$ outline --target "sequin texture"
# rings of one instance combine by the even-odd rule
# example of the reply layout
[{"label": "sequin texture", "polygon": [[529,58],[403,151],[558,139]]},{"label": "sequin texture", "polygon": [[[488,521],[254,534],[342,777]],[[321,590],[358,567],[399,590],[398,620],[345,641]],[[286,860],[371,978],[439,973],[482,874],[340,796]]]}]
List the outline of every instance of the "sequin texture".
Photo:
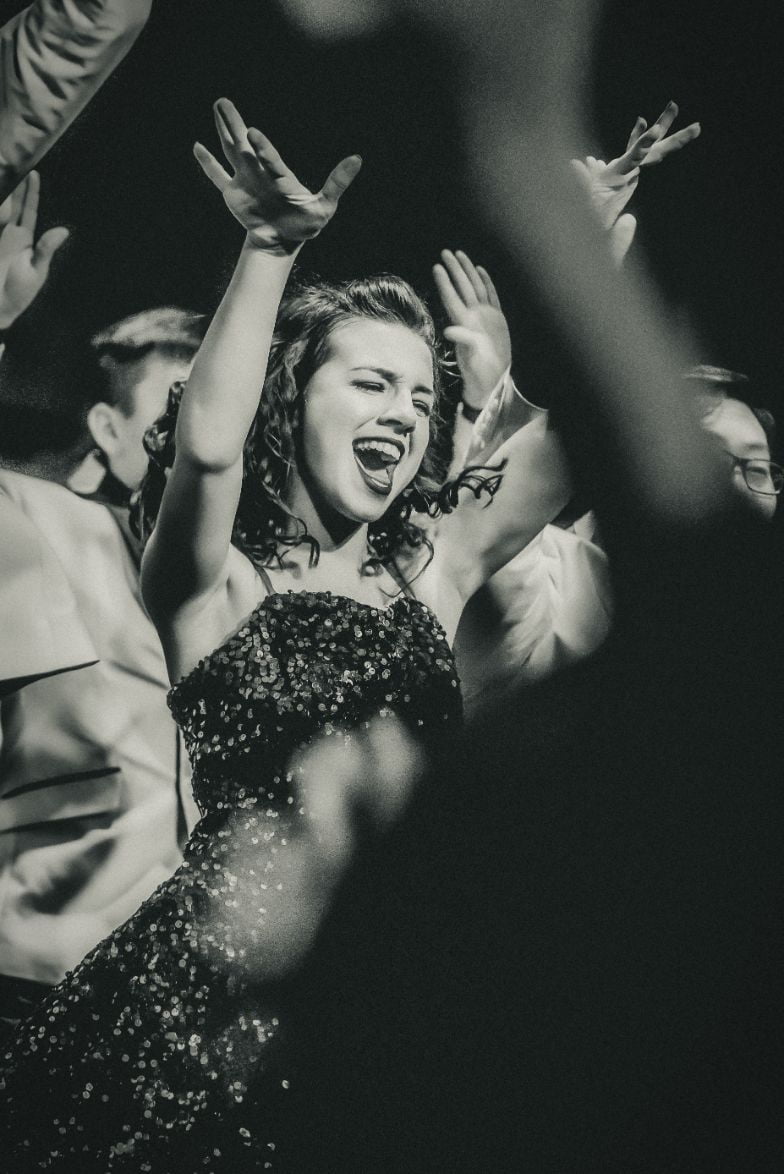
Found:
[{"label": "sequin texture", "polygon": [[460,718],[461,704],[454,661],[444,634],[431,612],[417,600],[401,596],[383,610],[329,592],[268,595],[236,632],[171,690],[168,703],[183,731],[193,768],[193,788],[202,816],[187,845],[183,865],[141,907],[132,918],[96,947],[20,1028],[3,1060],[4,1093],[0,1149],[7,1174],[52,1170],[97,1174],[112,1171],[224,1174],[286,1169],[277,1145],[275,1123],[285,1111],[292,1075],[286,1068],[284,1031],[264,985],[274,967],[264,935],[265,920],[283,890],[275,859],[297,814],[289,771],[293,751],[318,735],[349,730],[380,714],[395,712],[427,738]]}]

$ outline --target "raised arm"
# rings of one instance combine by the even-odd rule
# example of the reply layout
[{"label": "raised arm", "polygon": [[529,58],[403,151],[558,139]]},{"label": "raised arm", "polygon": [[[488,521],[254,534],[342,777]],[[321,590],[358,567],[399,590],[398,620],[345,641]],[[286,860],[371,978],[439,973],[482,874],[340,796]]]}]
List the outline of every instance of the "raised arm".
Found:
[{"label": "raised arm", "polygon": [[[611,256],[615,267],[620,266],[628,252],[636,230],[636,219],[625,210],[638,185],[641,168],[656,165],[683,148],[699,136],[701,128],[697,122],[673,133],[669,133],[680,109],[671,100],[651,127],[641,116],[637,118],[623,153],[609,162],[589,156],[584,160],[572,160],[572,165],[607,236]],[[468,394],[468,404],[483,407],[473,427],[459,414],[455,430],[455,456],[452,468],[453,474],[466,465],[494,459],[516,431],[544,413],[520,395],[507,372],[491,389],[491,379],[500,364],[483,361],[484,379],[477,378],[465,357],[468,353],[466,331],[458,329],[455,342],[459,339],[465,344],[457,350],[457,358]],[[460,326],[465,315],[477,315],[470,302],[482,299],[481,285],[487,288],[486,299],[502,314],[500,304],[488,276],[476,269],[464,254],[444,255],[444,264],[433,269],[441,300],[451,322]],[[501,337],[497,324],[492,330],[486,324],[481,346],[473,346],[473,367],[486,352],[492,352],[492,336]],[[549,446],[555,443],[541,419],[540,439]],[[560,478],[560,462],[553,466],[556,478]],[[476,338],[481,320],[476,319],[474,329]],[[454,324],[445,334],[449,337],[455,334]],[[492,313],[489,305],[482,313]]]},{"label": "raised arm", "polygon": [[355,155],[344,160],[333,170],[320,192],[314,194],[299,183],[270,142],[257,129],[248,129],[232,103],[222,99],[215,107],[216,127],[231,174],[200,143],[194,148],[197,160],[247,234],[232,280],[199,351],[181,404],[176,432],[176,456],[162,500],[158,521],[143,562],[142,583],[145,602],[157,622],[168,623],[185,605],[202,605],[215,591],[228,586],[232,564],[231,534],[242,482],[244,442],[258,407],[279,303],[294,260],[303,242],[317,235],[334,214],[339,198],[359,171],[360,161]]},{"label": "raised arm", "polygon": [[441,255],[441,262],[433,267],[434,281],[450,325],[444,331],[444,336],[453,343],[462,384],[462,402],[455,421],[453,455],[450,476],[457,476],[465,465],[489,459],[499,446],[521,427],[542,415],[543,411],[520,394],[511,380],[511,339],[506,317],[492,279],[486,269],[474,265],[465,252],[444,250]]},{"label": "raised arm", "polygon": [[83,109],[136,40],[149,18],[152,0],[37,0],[0,28],[0,202],[41,159]]}]

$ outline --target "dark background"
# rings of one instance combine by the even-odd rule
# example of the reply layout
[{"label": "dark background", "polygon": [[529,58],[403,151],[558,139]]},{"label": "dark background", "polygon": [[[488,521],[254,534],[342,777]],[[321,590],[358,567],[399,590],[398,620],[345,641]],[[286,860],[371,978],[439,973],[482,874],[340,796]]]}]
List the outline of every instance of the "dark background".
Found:
[{"label": "dark background", "polygon": [[[224,94],[269,135],[304,181],[319,184],[338,157],[357,150],[366,166],[333,223],[302,257],[305,268],[336,277],[386,270],[400,272],[426,294],[431,291],[430,268],[442,247],[463,247],[496,274],[514,331],[517,373],[546,403],[551,341],[531,291],[511,288],[497,249],[478,221],[465,185],[443,64],[421,37],[401,28],[348,46],[313,45],[290,26],[267,0],[156,0],[152,19],[134,49],[86,112],[45,160],[41,227],[63,222],[73,230],[38,312],[73,337],[155,304],[175,303],[207,311],[215,306],[242,235],[190,155],[195,137],[217,151],[210,103]],[[645,173],[633,206],[641,222],[635,249],[644,251],[682,321],[693,327],[702,360],[729,366],[753,377],[756,400],[783,414],[780,343],[782,155],[780,145],[780,8],[773,0],[714,6],[671,0],[607,4],[594,76],[596,141],[585,149],[609,157],[620,152],[637,113],[653,120],[671,96],[681,104],[680,126],[699,118],[703,136],[675,159]],[[20,5],[3,2],[0,14],[10,16]]]}]

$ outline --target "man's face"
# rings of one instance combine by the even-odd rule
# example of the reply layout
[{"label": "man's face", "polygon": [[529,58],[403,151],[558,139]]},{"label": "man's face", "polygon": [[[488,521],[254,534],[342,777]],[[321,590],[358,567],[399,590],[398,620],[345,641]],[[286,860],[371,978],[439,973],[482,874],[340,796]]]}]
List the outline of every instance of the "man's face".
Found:
[{"label": "man's face", "polygon": [[141,359],[122,368],[113,376],[118,397],[133,404],[133,411],[127,416],[117,407],[105,404],[97,405],[91,413],[90,426],[95,442],[103,452],[112,473],[130,489],[136,489],[147,471],[147,457],[143,447],[143,434],[164,411],[169,390],[173,383],[188,378],[193,360],[174,359],[152,352]]},{"label": "man's face", "polygon": [[[761,424],[747,405],[735,399],[727,398],[715,401],[703,418],[703,427],[717,439],[726,453],[739,460],[769,462],[771,457],[767,436]],[[749,505],[769,520],[775,514],[777,498],[770,491],[765,493],[755,492],[747,486],[742,467],[738,464],[733,464],[732,471],[735,487],[746,499]],[[760,483],[764,488],[773,489],[762,476]]]}]

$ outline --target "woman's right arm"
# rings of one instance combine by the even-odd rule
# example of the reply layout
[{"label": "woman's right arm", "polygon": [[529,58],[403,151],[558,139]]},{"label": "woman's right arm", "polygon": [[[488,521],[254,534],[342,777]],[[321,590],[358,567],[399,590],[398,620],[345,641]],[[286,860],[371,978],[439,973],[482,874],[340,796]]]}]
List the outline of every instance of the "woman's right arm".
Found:
[{"label": "woman's right arm", "polygon": [[222,99],[215,107],[216,124],[226,158],[233,171],[231,176],[201,144],[195,146],[197,159],[247,233],[234,275],[199,351],[181,403],[176,432],[176,457],[165,489],[156,526],[145,553],[141,582],[146,606],[157,621],[171,621],[183,607],[203,602],[228,583],[232,531],[242,480],[243,447],[258,406],[279,304],[294,260],[304,240],[316,236],[333,215],[339,199],[359,170],[360,160],[353,155],[334,168],[321,191],[314,195],[301,185],[266,138],[256,129],[248,129],[231,103]]}]

